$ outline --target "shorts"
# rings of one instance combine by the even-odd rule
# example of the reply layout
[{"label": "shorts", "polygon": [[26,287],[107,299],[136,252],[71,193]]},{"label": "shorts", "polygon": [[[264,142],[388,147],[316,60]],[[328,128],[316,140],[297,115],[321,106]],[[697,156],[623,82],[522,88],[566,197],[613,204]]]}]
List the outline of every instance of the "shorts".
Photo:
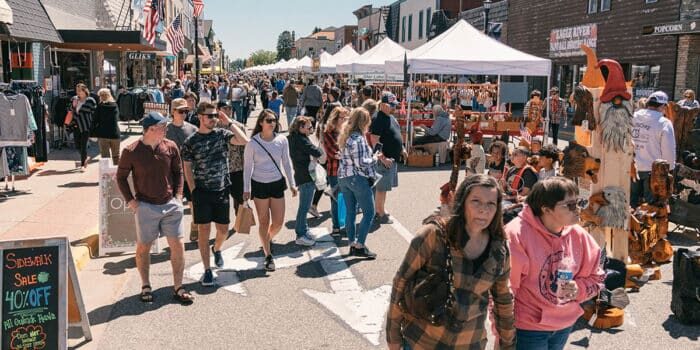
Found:
[{"label": "shorts", "polygon": [[375,190],[381,192],[388,192],[392,190],[392,188],[398,187],[398,166],[395,160],[390,168],[386,168],[383,164],[379,163],[376,166],[376,172],[382,175],[381,178],[375,186]]},{"label": "shorts", "polygon": [[283,177],[275,182],[269,183],[261,183],[251,179],[251,197],[254,198],[261,199],[274,198],[278,199],[284,197],[284,191],[288,188],[284,177]]},{"label": "shorts", "polygon": [[149,244],[156,240],[160,235],[168,237],[179,238],[184,238],[184,231],[182,225],[182,221],[184,214],[183,204],[178,199],[174,198],[167,203],[160,205],[139,201],[135,215],[137,238],[138,243]]},{"label": "shorts", "polygon": [[226,189],[219,191],[208,191],[196,188],[192,193],[193,201],[193,222],[196,224],[207,224],[213,222],[217,224],[230,224],[230,203],[228,189]]}]

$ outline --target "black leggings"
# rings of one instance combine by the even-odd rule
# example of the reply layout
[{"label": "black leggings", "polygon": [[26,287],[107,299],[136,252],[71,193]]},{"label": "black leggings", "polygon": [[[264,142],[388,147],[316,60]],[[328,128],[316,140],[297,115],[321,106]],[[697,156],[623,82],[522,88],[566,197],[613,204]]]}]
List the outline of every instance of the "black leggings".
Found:
[{"label": "black leggings", "polygon": [[555,146],[558,144],[558,140],[559,124],[555,124],[554,123],[550,124],[550,125],[552,141]]},{"label": "black leggings", "polygon": [[312,201],[313,206],[317,206],[321,199],[324,193],[322,190],[318,190],[318,188],[314,194],[313,203]]},{"label": "black leggings", "polygon": [[80,155],[80,161],[81,166],[87,166],[86,162],[87,158],[87,146],[89,138],[89,132],[84,132],[76,131],[74,134],[74,140],[77,148],[78,148]]}]

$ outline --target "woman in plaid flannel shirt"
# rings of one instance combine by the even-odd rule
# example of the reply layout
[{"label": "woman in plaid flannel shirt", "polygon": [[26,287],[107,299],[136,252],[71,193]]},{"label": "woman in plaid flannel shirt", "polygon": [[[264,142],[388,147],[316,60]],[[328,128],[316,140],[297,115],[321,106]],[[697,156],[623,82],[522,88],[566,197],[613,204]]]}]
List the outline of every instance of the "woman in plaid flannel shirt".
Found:
[{"label": "woman in plaid flannel shirt", "polygon": [[436,226],[432,224],[424,225],[412,241],[404,259],[394,279],[387,320],[387,342],[390,349],[423,349],[484,349],[487,343],[485,324],[488,313],[489,298],[493,299],[493,310],[495,317],[495,328],[499,337],[500,349],[513,349],[515,333],[513,311],[513,297],[510,291],[509,279],[510,271],[510,256],[503,228],[501,204],[502,196],[496,181],[487,175],[469,175],[457,189],[451,215],[446,226],[446,234],[452,257],[455,302],[452,309],[452,316],[463,323],[458,332],[445,326],[436,326],[423,319],[416,318],[400,306],[406,285],[425,266],[430,271],[444,270],[445,260],[444,245],[438,235]]}]

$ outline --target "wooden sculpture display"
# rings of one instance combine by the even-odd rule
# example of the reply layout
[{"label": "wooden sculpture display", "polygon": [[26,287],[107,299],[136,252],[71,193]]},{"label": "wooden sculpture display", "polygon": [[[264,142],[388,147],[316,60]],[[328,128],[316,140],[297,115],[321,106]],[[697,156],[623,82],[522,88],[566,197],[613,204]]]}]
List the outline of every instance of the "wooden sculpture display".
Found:
[{"label": "wooden sculpture display", "polygon": [[[466,163],[471,157],[471,147],[464,142],[465,134],[466,131],[465,126],[466,115],[458,105],[455,114],[456,140],[452,150],[452,154],[453,164],[449,182],[443,185],[441,188],[440,200],[442,205],[451,205],[452,197],[458,183],[458,178],[462,163]],[[464,172],[468,174],[467,169]]]},{"label": "wooden sculpture display", "polygon": [[650,191],[653,197],[652,203],[649,203],[657,207],[664,207],[668,205],[672,194],[673,194],[673,177],[671,174],[670,165],[666,160],[658,159],[652,163],[652,168],[649,179]]},{"label": "wooden sculpture display", "polygon": [[668,110],[670,110],[670,116],[673,123],[676,142],[676,152],[677,156],[681,155],[683,151],[690,149],[690,135],[694,127],[693,123],[700,114],[700,108],[693,108],[681,107],[680,105],[669,103]]},{"label": "wooden sculpture display", "polygon": [[576,126],[582,126],[583,121],[587,121],[589,131],[590,130],[596,130],[596,122],[593,110],[593,97],[590,91],[583,85],[579,84],[574,88],[573,98],[575,106],[575,111],[572,123]]},{"label": "wooden sculpture display", "polygon": [[598,226],[626,229],[628,225],[627,218],[627,212],[628,204],[625,192],[620,188],[613,186],[609,186],[600,191],[593,194],[589,197],[588,205],[581,213],[581,220],[592,224]]},{"label": "wooden sculpture display", "polygon": [[597,175],[601,165],[601,160],[591,156],[586,147],[580,145],[573,140],[563,151],[563,157],[561,167],[561,172],[564,176],[573,180],[579,177],[588,177],[593,183],[597,183],[598,179]]},{"label": "wooden sculpture display", "polygon": [[604,90],[600,98],[601,103],[600,108],[600,126],[601,138],[606,150],[606,151],[623,152],[630,149],[632,144],[631,134],[632,128],[633,107],[630,101],[631,95],[627,90],[622,68],[618,62],[612,60],[604,59],[598,63],[598,67],[606,67],[609,73]]}]

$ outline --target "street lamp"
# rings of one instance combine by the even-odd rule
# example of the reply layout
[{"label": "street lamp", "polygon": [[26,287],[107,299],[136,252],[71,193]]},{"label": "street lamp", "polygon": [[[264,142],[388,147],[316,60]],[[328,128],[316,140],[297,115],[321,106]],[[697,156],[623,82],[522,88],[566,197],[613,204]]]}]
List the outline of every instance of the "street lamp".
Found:
[{"label": "street lamp", "polygon": [[489,13],[492,6],[493,5],[492,0],[485,0],[483,1],[484,15],[484,32],[487,36],[489,33],[489,29],[488,31],[489,23]]}]

